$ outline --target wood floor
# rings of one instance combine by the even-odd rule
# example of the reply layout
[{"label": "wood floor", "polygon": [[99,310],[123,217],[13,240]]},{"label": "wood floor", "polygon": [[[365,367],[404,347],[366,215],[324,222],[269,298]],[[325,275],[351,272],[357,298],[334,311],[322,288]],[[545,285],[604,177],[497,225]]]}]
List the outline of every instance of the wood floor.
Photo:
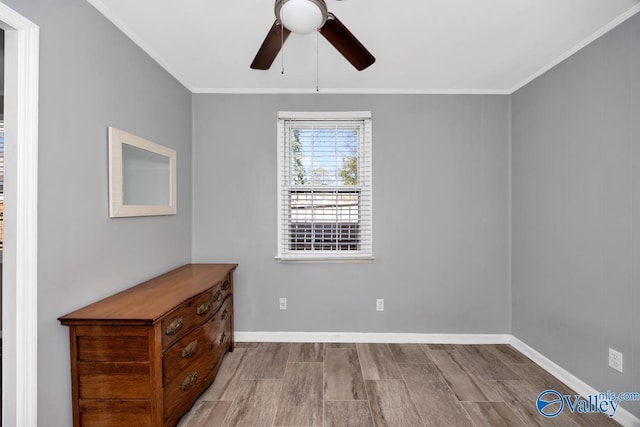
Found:
[{"label": "wood floor", "polygon": [[536,410],[535,401],[539,393],[547,389],[554,389],[563,394],[574,394],[567,387],[509,345],[346,344],[237,343],[235,351],[226,355],[216,380],[180,422],[179,427],[222,426],[334,426],[347,427],[370,426],[609,426],[618,425],[603,415],[577,415],[565,410],[557,418],[545,419]]}]

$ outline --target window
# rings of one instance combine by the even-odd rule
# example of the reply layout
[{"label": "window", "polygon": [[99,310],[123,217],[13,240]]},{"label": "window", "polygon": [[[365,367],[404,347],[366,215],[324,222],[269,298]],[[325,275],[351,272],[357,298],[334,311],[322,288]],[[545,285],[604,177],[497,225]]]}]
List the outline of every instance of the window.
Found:
[{"label": "window", "polygon": [[372,259],[372,199],[371,120],[369,112],[332,113],[300,113],[280,112],[278,122],[278,260],[304,260],[308,261]]}]

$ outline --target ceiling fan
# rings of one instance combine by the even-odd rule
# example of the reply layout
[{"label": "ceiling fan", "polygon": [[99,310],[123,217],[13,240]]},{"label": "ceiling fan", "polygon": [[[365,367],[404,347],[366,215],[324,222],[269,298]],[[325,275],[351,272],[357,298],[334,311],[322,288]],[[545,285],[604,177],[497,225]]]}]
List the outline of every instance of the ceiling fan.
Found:
[{"label": "ceiling fan", "polygon": [[317,30],[359,71],[363,70],[375,62],[375,58],[364,46],[328,9],[324,0],[275,0],[275,11],[276,19],[254,59],[251,65],[251,69],[264,70],[269,69],[291,32],[302,34],[310,33]]}]

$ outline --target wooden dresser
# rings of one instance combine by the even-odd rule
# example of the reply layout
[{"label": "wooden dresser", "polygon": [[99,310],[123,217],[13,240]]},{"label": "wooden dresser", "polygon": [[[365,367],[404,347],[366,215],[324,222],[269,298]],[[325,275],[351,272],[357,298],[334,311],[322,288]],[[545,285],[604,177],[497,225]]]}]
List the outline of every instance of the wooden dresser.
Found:
[{"label": "wooden dresser", "polygon": [[184,413],[188,411],[199,395],[213,382],[225,352],[233,350],[233,273],[237,264],[191,264],[179,268],[59,318],[60,322],[70,328],[70,353],[74,427],[175,426]]}]

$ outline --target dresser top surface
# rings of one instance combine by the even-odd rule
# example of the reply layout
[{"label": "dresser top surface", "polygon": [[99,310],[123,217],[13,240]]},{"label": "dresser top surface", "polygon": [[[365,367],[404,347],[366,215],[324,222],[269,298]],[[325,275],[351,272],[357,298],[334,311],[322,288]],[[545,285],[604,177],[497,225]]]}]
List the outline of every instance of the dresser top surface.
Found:
[{"label": "dresser top surface", "polygon": [[63,316],[59,318],[62,324],[68,325],[90,323],[110,322],[154,323],[171,310],[186,300],[207,290],[224,279],[231,272],[236,268],[238,264],[188,264],[137,285]]}]

